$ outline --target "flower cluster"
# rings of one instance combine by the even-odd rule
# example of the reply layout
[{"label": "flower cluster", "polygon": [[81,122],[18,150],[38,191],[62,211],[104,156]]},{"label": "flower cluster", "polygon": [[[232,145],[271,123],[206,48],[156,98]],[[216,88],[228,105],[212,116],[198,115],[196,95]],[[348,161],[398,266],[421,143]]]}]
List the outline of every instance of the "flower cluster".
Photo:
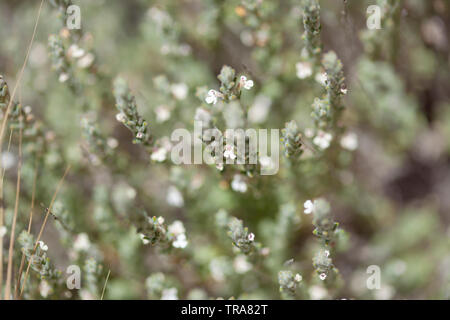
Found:
[{"label": "flower cluster", "polygon": [[[321,26],[320,17],[320,6],[318,0],[304,0],[302,5],[303,9],[303,22],[304,32],[302,36],[302,40],[304,41],[304,48],[302,54],[303,57],[315,66],[319,63],[321,53],[322,49],[322,45],[320,37]],[[311,72],[309,75],[313,74]]]},{"label": "flower cluster", "polygon": [[298,128],[297,124],[294,120],[290,120],[292,121],[286,123],[284,129],[282,129],[282,136],[281,140],[284,146],[284,152],[286,157],[293,161],[297,160],[303,152],[302,145],[303,145],[302,136]]},{"label": "flower cluster", "polygon": [[255,242],[255,235],[249,232],[248,228],[243,226],[243,221],[239,219],[232,217],[228,225],[229,230],[228,233],[229,237],[232,239],[233,245],[239,249],[243,253],[247,255],[251,254],[258,251],[261,245],[257,242]]},{"label": "flower cluster", "polygon": [[236,99],[239,99],[242,91],[242,89],[250,90],[254,86],[254,82],[243,75],[238,78],[236,77],[236,73],[234,69],[226,65],[222,67],[220,74],[217,77],[221,83],[220,91],[215,90],[213,89],[209,90],[205,99],[206,103],[211,104],[216,104],[220,100],[228,101],[232,101]]},{"label": "flower cluster", "polygon": [[159,245],[162,249],[167,249],[171,247],[184,249],[188,243],[184,226],[181,221],[174,221],[171,225],[167,226],[163,217],[159,217],[153,216],[152,218],[148,217],[146,222],[141,218],[140,222],[135,224],[140,227],[138,228],[138,232],[144,244]]},{"label": "flower cluster", "polygon": [[18,241],[21,246],[23,254],[25,255],[27,262],[29,262],[32,270],[36,271],[41,279],[48,280],[58,280],[61,276],[61,272],[54,267],[50,261],[49,257],[47,256],[48,246],[40,240],[36,247],[35,245],[35,241],[33,236],[26,231],[22,231],[18,237]]},{"label": "flower cluster", "polygon": [[278,276],[279,289],[281,293],[287,293],[290,297],[295,297],[297,287],[302,280],[302,276],[298,273],[294,274],[292,271],[288,270],[279,271]]},{"label": "flower cluster", "polygon": [[333,220],[330,210],[330,205],[326,200],[322,198],[317,198],[311,205],[311,201],[309,199],[305,204],[305,213],[313,213],[313,223],[315,227],[313,234],[320,238],[325,245],[330,245],[335,241],[336,231],[339,224]]},{"label": "flower cluster", "polygon": [[140,144],[147,146],[152,146],[152,137],[146,120],[138,113],[135,97],[132,94],[125,79],[118,77],[114,81],[114,94],[116,101],[116,108],[120,111],[116,116],[117,120],[125,125],[132,133],[134,137],[133,143]]}]

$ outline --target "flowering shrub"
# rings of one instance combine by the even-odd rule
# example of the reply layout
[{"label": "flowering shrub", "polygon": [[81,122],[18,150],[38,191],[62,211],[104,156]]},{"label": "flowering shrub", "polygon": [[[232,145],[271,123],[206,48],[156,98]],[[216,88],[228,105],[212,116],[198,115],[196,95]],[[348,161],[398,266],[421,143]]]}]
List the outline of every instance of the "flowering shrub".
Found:
[{"label": "flowering shrub", "polygon": [[[54,0],[44,3],[29,54],[27,50],[37,8],[31,2],[0,2],[0,175],[0,298],[7,299],[380,299],[450,298],[450,201],[450,146],[449,51],[447,17],[450,7],[446,1],[383,0],[377,1],[292,0],[229,0],[82,1]],[[68,7],[77,4],[81,11],[81,29],[70,29]],[[371,29],[367,19],[379,19],[380,28]],[[367,10],[369,4],[379,7],[379,17]],[[25,71],[16,75],[25,58]]]}]

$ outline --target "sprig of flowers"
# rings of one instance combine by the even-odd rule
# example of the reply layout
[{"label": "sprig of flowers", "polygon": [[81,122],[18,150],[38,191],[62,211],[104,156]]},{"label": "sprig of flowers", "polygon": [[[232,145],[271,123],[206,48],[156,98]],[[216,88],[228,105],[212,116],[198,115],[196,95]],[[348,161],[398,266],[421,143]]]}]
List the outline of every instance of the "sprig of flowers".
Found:
[{"label": "sprig of flowers", "polygon": [[152,136],[148,127],[148,123],[138,112],[135,98],[132,94],[125,79],[118,77],[114,80],[114,94],[116,101],[116,107],[120,112],[116,115],[116,119],[128,128],[132,133],[134,137],[133,139],[133,143],[138,144],[142,144],[149,147],[152,146]]},{"label": "sprig of flowers", "polygon": [[302,139],[302,135],[299,130],[299,129],[295,120],[291,120],[285,124],[285,128],[282,131],[282,136],[281,140],[284,146],[284,154],[290,161],[294,162],[302,155],[303,151],[302,146],[303,144]]},{"label": "sprig of flowers", "polygon": [[300,284],[302,280],[302,276],[298,273],[294,274],[292,271],[288,270],[279,271],[278,276],[279,289],[281,293],[283,293],[287,294],[291,298],[295,297],[297,288],[299,284]]},{"label": "sprig of flowers", "polygon": [[232,240],[233,245],[239,249],[243,253],[247,255],[251,254],[255,252],[258,252],[261,246],[259,242],[255,242],[255,235],[249,232],[248,228],[243,226],[243,221],[234,217],[230,221],[228,225],[229,230],[228,233],[229,236]]}]

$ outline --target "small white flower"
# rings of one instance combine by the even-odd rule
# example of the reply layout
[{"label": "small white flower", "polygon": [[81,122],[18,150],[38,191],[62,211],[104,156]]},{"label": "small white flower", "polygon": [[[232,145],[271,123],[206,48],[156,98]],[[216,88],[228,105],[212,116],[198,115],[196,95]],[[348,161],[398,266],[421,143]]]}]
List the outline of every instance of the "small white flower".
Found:
[{"label": "small white flower", "polygon": [[304,204],[304,212],[305,214],[309,214],[313,213],[315,208],[314,204],[311,200],[307,200]]},{"label": "small white flower", "polygon": [[242,176],[237,174],[237,175],[234,176],[232,181],[231,186],[233,190],[238,192],[245,193],[247,190],[247,185]]},{"label": "small white flower", "polygon": [[138,139],[142,139],[144,136],[145,135],[141,132],[139,132],[136,134],[136,138]]},{"label": "small white flower", "polygon": [[302,276],[301,275],[297,273],[294,278],[295,281],[297,282],[301,282],[302,280]]},{"label": "small white flower", "polygon": [[219,99],[217,98],[222,96],[221,93],[215,90],[211,89],[212,90],[209,90],[206,98],[205,99],[206,103],[211,104],[216,104],[218,100]]},{"label": "small white flower", "polygon": [[358,147],[358,136],[354,133],[350,132],[352,133],[348,133],[341,138],[340,143],[341,147],[350,151],[353,151],[357,149]]},{"label": "small white flower", "polygon": [[159,105],[155,110],[156,117],[156,121],[159,123],[162,123],[170,119],[171,113],[170,109],[167,106],[163,105]]},{"label": "small white flower", "polygon": [[78,235],[77,236],[73,246],[75,251],[86,251],[88,250],[90,246],[90,242],[87,234],[86,233],[82,233]]},{"label": "small white flower", "polygon": [[110,148],[114,149],[117,148],[118,144],[119,144],[118,140],[114,138],[108,138],[107,140],[107,144]]},{"label": "small white flower", "polygon": [[248,240],[252,242],[254,241],[255,237],[256,236],[252,233],[251,232],[248,236]]},{"label": "small white flower", "polygon": [[251,270],[252,266],[252,264],[248,262],[246,256],[244,255],[239,255],[234,259],[233,264],[233,266],[236,272],[240,274],[243,274]]},{"label": "small white flower", "polygon": [[315,79],[316,81],[324,86],[326,85],[327,77],[327,73],[323,72],[324,73],[318,73],[315,75]]},{"label": "small white flower", "polygon": [[329,257],[330,254],[329,250],[325,250],[324,252],[326,257]]},{"label": "small white flower", "polygon": [[184,204],[184,200],[182,195],[179,190],[175,187],[173,186],[171,186],[168,188],[166,200],[169,205],[176,207],[182,207]]},{"label": "small white flower", "polygon": [[126,121],[126,117],[125,114],[121,113],[117,113],[119,114],[116,114],[116,120],[122,123],[123,123]]},{"label": "small white flower", "polygon": [[246,80],[248,79],[244,76],[241,76],[240,81],[241,88],[242,87],[246,89],[249,90],[254,86],[254,84],[253,80]]},{"label": "small white flower", "polygon": [[4,151],[1,155],[1,167],[5,170],[7,170],[13,167],[16,163],[16,158],[14,154],[12,152]]},{"label": "small white flower", "polygon": [[47,298],[49,294],[53,291],[52,288],[46,280],[42,280],[40,283],[39,288],[40,295],[44,298]]},{"label": "small white flower", "polygon": [[177,83],[171,85],[171,91],[174,96],[177,100],[183,100],[187,97],[188,91],[188,86],[184,83]]},{"label": "small white flower", "polygon": [[147,239],[145,239],[145,235],[141,233],[140,232],[139,236],[141,239],[144,245],[146,245],[150,243],[151,242]]},{"label": "small white flower", "polygon": [[69,78],[69,74],[65,73],[61,73],[59,76],[58,81],[59,79],[59,82],[63,83],[67,81]]},{"label": "small white flower", "polygon": [[176,288],[167,288],[169,289],[164,289],[162,292],[161,300],[178,300],[178,295],[177,297],[178,292]]},{"label": "small white flower", "polygon": [[69,47],[68,52],[68,56],[72,57],[77,59],[82,57],[85,53],[85,51],[81,48],[77,47],[79,46],[75,44],[73,44]]},{"label": "small white flower", "polygon": [[157,223],[161,225],[164,223],[165,219],[161,216],[160,215],[157,219]]},{"label": "small white flower", "polygon": [[166,160],[167,156],[167,151],[166,149],[161,147],[154,151],[153,152],[151,155],[151,160],[158,162],[162,162]]},{"label": "small white flower", "polygon": [[185,248],[187,246],[188,242],[184,233],[182,233],[176,237],[176,240],[172,243],[173,247],[178,248]]},{"label": "small white flower", "polygon": [[348,91],[348,89],[346,88],[341,88],[340,92],[344,95],[346,95]]},{"label": "small white flower", "polygon": [[83,69],[86,68],[90,67],[94,61],[95,57],[92,53],[88,53],[79,60],[77,64],[78,66],[79,67]]},{"label": "small white flower", "polygon": [[41,250],[46,251],[48,250],[48,246],[42,241],[39,241],[38,243]]},{"label": "small white flower", "polygon": [[327,149],[330,145],[330,143],[332,139],[333,138],[331,134],[326,132],[321,131],[320,130],[314,139],[313,138],[313,143],[322,149]]},{"label": "small white flower", "polygon": [[176,236],[180,235],[185,233],[185,229],[183,224],[181,221],[177,220],[172,223],[172,224],[168,226],[168,232],[173,234]]},{"label": "small white flower", "polygon": [[322,281],[326,279],[327,275],[325,273],[321,273],[319,276],[320,280],[322,280]]},{"label": "small white flower", "polygon": [[327,295],[328,294],[326,289],[320,286],[316,285],[313,286],[312,285],[308,291],[310,296],[312,300],[319,300],[324,299]]},{"label": "small white flower", "polygon": [[259,95],[255,97],[255,99],[253,105],[249,108],[248,113],[248,120],[253,123],[262,123],[267,119],[272,103],[272,99],[266,96],[262,95]]},{"label": "small white flower", "polygon": [[0,238],[2,238],[6,235],[7,231],[7,228],[5,226],[1,226],[0,229]]},{"label": "small white flower", "polygon": [[296,73],[298,78],[303,79],[310,77],[312,74],[313,73],[311,64],[308,62],[298,62],[296,65]]},{"label": "small white flower", "polygon": [[232,145],[227,144],[224,149],[225,149],[224,153],[224,157],[227,159],[231,159],[232,160],[236,159],[237,156],[236,155],[234,152],[234,146]]}]

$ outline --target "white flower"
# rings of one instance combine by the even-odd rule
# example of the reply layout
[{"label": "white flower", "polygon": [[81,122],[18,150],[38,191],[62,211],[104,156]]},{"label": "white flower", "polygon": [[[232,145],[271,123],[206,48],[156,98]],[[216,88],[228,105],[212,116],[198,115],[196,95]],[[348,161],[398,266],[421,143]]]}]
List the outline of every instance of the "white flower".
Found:
[{"label": "white flower", "polygon": [[224,153],[224,157],[227,159],[231,159],[232,160],[236,159],[237,156],[236,155],[234,152],[234,146],[232,145],[227,144],[224,149],[225,149]]},{"label": "white flower", "polygon": [[313,213],[315,208],[314,204],[311,200],[307,200],[304,204],[304,213],[307,214]]},{"label": "white flower", "polygon": [[296,73],[298,78],[303,79],[310,77],[312,74],[312,67],[310,63],[308,62],[298,62],[296,65]]},{"label": "white flower", "polygon": [[138,139],[142,139],[144,136],[145,135],[141,132],[139,132],[136,134],[136,138]]},{"label": "white flower", "polygon": [[324,73],[318,73],[315,75],[315,79],[316,81],[324,86],[326,85],[327,77],[327,73],[323,72]]},{"label": "white flower", "polygon": [[248,113],[248,120],[253,123],[262,123],[266,120],[269,113],[272,102],[271,98],[268,97],[263,95],[259,95],[255,97],[255,99],[253,105],[249,108]]},{"label": "white flower", "polygon": [[177,235],[183,234],[185,233],[185,229],[183,224],[181,221],[177,220],[172,223],[172,224],[168,226],[168,232],[174,234],[174,236],[179,236]]},{"label": "white flower", "polygon": [[244,255],[239,255],[234,259],[233,264],[233,266],[236,272],[240,274],[243,274],[247,272],[252,269],[252,264],[248,262],[246,256]]},{"label": "white flower", "polygon": [[69,74],[65,73],[61,73],[59,76],[58,81],[59,79],[59,82],[63,83],[67,81],[69,78]]},{"label": "white flower", "polygon": [[162,292],[161,300],[178,300],[178,295],[177,297],[178,292],[176,288],[173,287],[173,288],[164,289]]},{"label": "white flower", "polygon": [[73,44],[69,47],[68,52],[68,56],[75,58],[79,58],[83,56],[85,53],[85,51],[81,48],[77,47],[79,46],[75,44]]},{"label": "white flower", "polygon": [[171,85],[171,91],[174,96],[177,100],[183,100],[187,97],[188,91],[188,86],[184,83],[177,83]]},{"label": "white flower", "polygon": [[211,89],[212,90],[209,90],[206,98],[205,99],[206,103],[211,104],[216,104],[218,100],[218,97],[221,97],[222,95],[221,93],[215,90]]},{"label": "white flower", "polygon": [[165,148],[161,147],[162,148],[159,148],[151,154],[151,160],[159,162],[162,162],[166,160],[167,156],[167,151]]},{"label": "white flower", "polygon": [[302,276],[301,275],[297,273],[294,278],[295,281],[297,282],[301,282],[302,280]]},{"label": "white flower", "polygon": [[159,123],[162,123],[166,121],[170,118],[171,114],[171,113],[170,109],[167,106],[163,105],[159,105],[155,110],[156,117],[156,121]]},{"label": "white flower", "polygon": [[173,247],[178,248],[185,248],[187,246],[188,242],[185,234],[183,233],[177,236],[175,241],[172,243]]},{"label": "white flower", "polygon": [[325,250],[324,252],[326,257],[329,257],[330,254],[329,250]]},{"label": "white flower", "polygon": [[88,250],[90,246],[90,242],[87,234],[85,233],[80,233],[76,238],[73,246],[75,251],[86,251]]},{"label": "white flower", "polygon": [[176,207],[182,207],[184,204],[184,200],[182,195],[179,190],[175,187],[173,186],[171,186],[168,188],[166,200],[169,205]]},{"label": "white flower", "polygon": [[353,151],[357,149],[358,147],[358,138],[356,134],[351,132],[352,133],[348,133],[341,138],[340,143],[341,147],[350,151]]},{"label": "white flower", "polygon": [[324,299],[327,295],[327,290],[324,288],[320,286],[316,285],[313,286],[312,285],[308,291],[310,296],[312,300],[319,300]]},{"label": "white flower", "polygon": [[91,66],[95,58],[95,57],[92,53],[88,53],[79,60],[77,64],[79,68],[87,68]]},{"label": "white flower", "polygon": [[116,114],[116,120],[122,123],[123,123],[126,121],[126,117],[125,114],[121,113],[117,113],[119,114]]},{"label": "white flower", "polygon": [[248,240],[252,242],[254,241],[255,237],[256,236],[252,233],[251,232],[248,236]]},{"label": "white flower", "polygon": [[37,242],[39,243],[39,246],[41,250],[46,251],[48,250],[48,246],[42,241]]},{"label": "white flower", "polygon": [[346,95],[348,91],[348,89],[346,88],[341,88],[340,92],[344,95]]},{"label": "white flower", "polygon": [[39,287],[39,291],[41,295],[43,298],[47,298],[49,294],[53,291],[52,288],[46,280],[42,280],[40,283]]},{"label": "white flower", "polygon": [[157,219],[157,223],[161,225],[164,223],[165,219],[161,216],[160,215]]},{"label": "white flower", "polygon": [[114,149],[117,148],[117,147],[119,143],[117,139],[113,138],[111,138],[111,137],[107,139],[107,144],[110,148]]},{"label": "white flower", "polygon": [[325,273],[321,273],[319,276],[320,280],[322,280],[322,281],[326,279],[327,275]]},{"label": "white flower", "polygon": [[140,232],[139,236],[141,239],[144,245],[148,245],[147,244],[151,242],[147,239],[145,239],[145,235],[141,233]]},{"label": "white flower", "polygon": [[13,153],[7,151],[3,151],[1,155],[1,165],[4,170],[7,170],[11,168],[15,165],[16,161],[16,158]]},{"label": "white flower", "polygon": [[330,133],[322,132],[324,131],[319,131],[315,138],[313,139],[313,143],[322,149],[327,149],[330,145],[330,143],[333,137],[332,136]]},{"label": "white flower", "polygon": [[237,175],[234,176],[232,181],[231,186],[233,190],[238,192],[245,193],[247,190],[247,185],[242,176],[237,174]]},{"label": "white flower", "polygon": [[248,90],[250,90],[254,85],[254,84],[253,80],[246,80],[248,79],[244,76],[241,76],[240,81],[240,86]]},{"label": "white flower", "polygon": [[2,238],[6,235],[7,231],[7,228],[5,226],[1,226],[0,229],[0,238]]}]

